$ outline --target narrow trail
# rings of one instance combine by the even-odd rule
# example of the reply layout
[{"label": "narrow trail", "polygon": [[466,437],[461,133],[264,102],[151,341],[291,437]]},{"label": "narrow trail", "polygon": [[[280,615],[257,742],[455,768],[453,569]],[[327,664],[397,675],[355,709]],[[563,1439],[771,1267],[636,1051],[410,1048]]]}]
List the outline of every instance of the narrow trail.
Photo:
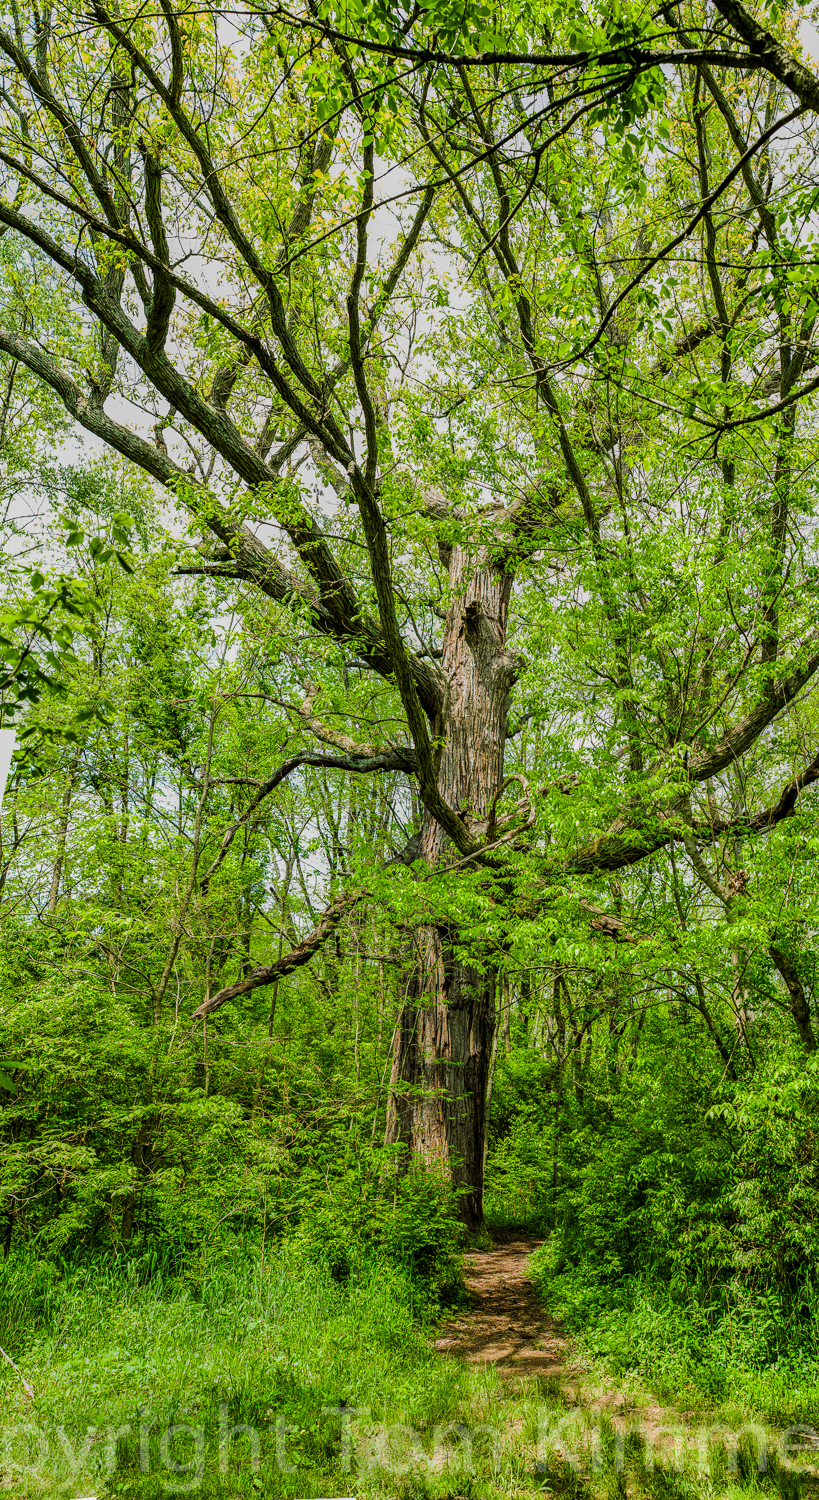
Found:
[{"label": "narrow trail", "polygon": [[471,1302],[470,1310],[447,1320],[443,1325],[434,1346],[442,1354],[476,1364],[492,1364],[505,1379],[535,1375],[558,1382],[566,1373],[566,1339],[546,1313],[526,1272],[526,1262],[540,1242],[521,1238],[497,1245],[490,1250],[470,1252],[465,1258],[466,1282]]},{"label": "narrow trail", "polygon": [[[747,1426],[758,1443],[760,1431],[771,1454],[794,1433],[813,1433],[811,1428],[782,1428],[755,1416],[741,1418],[738,1426],[735,1415],[660,1403],[643,1393],[637,1399],[597,1373],[573,1364],[567,1338],[546,1311],[526,1271],[527,1261],[540,1242],[522,1238],[511,1239],[486,1251],[474,1251],[465,1255],[465,1279],[470,1298],[470,1309],[442,1322],[434,1347],[441,1355],[475,1365],[491,1365],[509,1386],[508,1397],[515,1398],[514,1381],[537,1376],[541,1396],[555,1402],[558,1410],[582,1412],[593,1424],[570,1439],[575,1446],[570,1462],[593,1466],[598,1449],[590,1447],[590,1432],[599,1432],[599,1422],[604,1415],[618,1435],[622,1456],[627,1438],[635,1440],[647,1473],[653,1474],[656,1460],[676,1474],[683,1459],[699,1474],[712,1431],[726,1447],[727,1462],[737,1464],[738,1443]],[[788,1450],[790,1456],[784,1461],[785,1477],[804,1487],[805,1494],[819,1500],[819,1468],[809,1462],[819,1442]],[[804,1493],[800,1488],[781,1491],[785,1495]],[[565,1458],[562,1436],[557,1451]]]}]

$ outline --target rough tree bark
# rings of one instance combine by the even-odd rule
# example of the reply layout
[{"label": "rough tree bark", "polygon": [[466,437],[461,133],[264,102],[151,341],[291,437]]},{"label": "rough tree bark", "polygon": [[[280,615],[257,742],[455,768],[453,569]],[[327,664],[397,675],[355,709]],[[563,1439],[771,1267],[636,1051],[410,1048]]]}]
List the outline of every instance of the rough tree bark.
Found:
[{"label": "rough tree bark", "polygon": [[[496,975],[492,968],[456,958],[458,930],[454,922],[420,925],[414,935],[415,957],[395,1035],[386,1134],[387,1143],[403,1145],[403,1168],[413,1162],[445,1168],[459,1196],[461,1216],[471,1228],[482,1222],[484,1114],[493,1030]],[[504,785],[504,759],[510,690],[519,669],[519,657],[505,648],[511,577],[457,545],[440,549],[448,565],[452,597],[444,634],[442,668],[450,689],[436,729],[444,738],[438,773],[440,797],[490,842],[498,804]],[[452,858],[452,847],[438,821],[426,812],[421,827],[420,855],[433,868]]]}]

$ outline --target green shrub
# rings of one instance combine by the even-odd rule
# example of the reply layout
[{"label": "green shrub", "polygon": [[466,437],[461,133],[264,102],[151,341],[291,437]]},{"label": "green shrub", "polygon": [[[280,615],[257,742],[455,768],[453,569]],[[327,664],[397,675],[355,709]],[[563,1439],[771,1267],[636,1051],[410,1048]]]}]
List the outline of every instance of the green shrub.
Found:
[{"label": "green shrub", "polygon": [[379,1153],[370,1172],[363,1171],[360,1162],[334,1180],[305,1172],[302,1178],[299,1222],[294,1239],[312,1261],[326,1265],[335,1280],[344,1282],[368,1262],[385,1262],[403,1268],[414,1284],[417,1294],[432,1302],[449,1303],[459,1298],[462,1285],[458,1247],[462,1231],[457,1214],[457,1199],[448,1183],[434,1173],[421,1170],[388,1176],[384,1166],[390,1159]]}]

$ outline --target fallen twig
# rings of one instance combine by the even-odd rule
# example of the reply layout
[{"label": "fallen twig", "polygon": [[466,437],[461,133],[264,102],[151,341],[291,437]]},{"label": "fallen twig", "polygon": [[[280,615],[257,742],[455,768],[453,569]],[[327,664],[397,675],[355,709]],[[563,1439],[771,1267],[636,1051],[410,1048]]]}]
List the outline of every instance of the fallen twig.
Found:
[{"label": "fallen twig", "polygon": [[0,1353],[16,1372],[29,1396],[34,1397],[34,1391],[28,1383],[17,1365],[6,1352],[0,1346]]}]

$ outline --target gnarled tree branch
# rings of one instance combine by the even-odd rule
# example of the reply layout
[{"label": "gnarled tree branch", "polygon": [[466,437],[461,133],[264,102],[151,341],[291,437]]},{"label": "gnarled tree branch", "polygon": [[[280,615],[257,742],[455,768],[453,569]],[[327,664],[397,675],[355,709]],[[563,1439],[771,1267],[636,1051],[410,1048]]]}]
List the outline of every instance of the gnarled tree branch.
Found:
[{"label": "gnarled tree branch", "polygon": [[316,927],[296,946],[271,965],[254,969],[247,977],[219,991],[201,1004],[193,1014],[192,1019],[197,1020],[208,1016],[228,1001],[249,993],[256,988],[270,984],[308,963],[336,929],[346,914],[350,913],[363,898],[361,894],[348,892],[326,907]]}]

